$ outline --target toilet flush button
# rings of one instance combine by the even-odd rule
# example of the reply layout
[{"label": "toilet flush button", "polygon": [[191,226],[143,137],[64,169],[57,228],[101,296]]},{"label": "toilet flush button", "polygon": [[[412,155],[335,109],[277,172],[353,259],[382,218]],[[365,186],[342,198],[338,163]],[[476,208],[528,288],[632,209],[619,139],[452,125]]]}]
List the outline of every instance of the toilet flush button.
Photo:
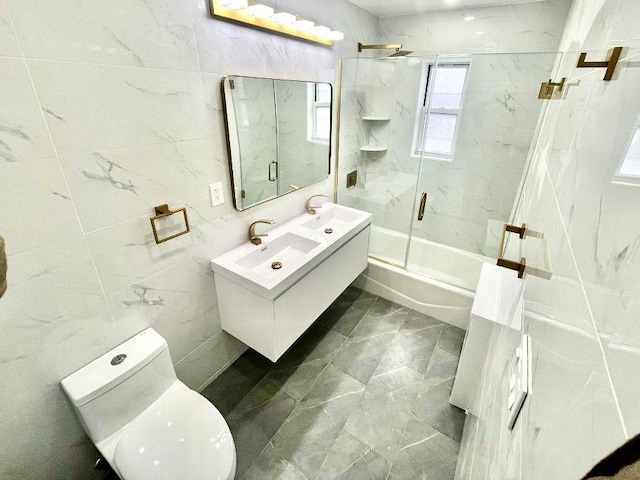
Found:
[{"label": "toilet flush button", "polygon": [[111,363],[111,365],[115,366],[120,364],[123,363],[127,356],[124,354],[120,354],[112,358]]}]

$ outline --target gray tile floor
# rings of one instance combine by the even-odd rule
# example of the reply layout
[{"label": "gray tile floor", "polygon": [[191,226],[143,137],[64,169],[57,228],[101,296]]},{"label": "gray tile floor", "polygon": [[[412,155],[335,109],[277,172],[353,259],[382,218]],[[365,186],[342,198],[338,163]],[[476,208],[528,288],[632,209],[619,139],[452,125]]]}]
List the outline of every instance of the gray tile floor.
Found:
[{"label": "gray tile floor", "polygon": [[233,434],[238,454],[237,479],[350,479],[424,479],[453,480],[465,414],[449,404],[448,400],[465,332],[432,318],[350,286],[329,308],[302,338],[275,364],[250,349],[202,393],[225,415]]}]

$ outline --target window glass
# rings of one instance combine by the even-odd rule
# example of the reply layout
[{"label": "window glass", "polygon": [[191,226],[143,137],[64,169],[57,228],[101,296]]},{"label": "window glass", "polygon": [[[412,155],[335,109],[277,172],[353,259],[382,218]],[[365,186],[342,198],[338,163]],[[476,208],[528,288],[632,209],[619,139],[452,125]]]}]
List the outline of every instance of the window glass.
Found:
[{"label": "window glass", "polygon": [[315,111],[316,115],[315,123],[316,129],[316,138],[327,140],[329,140],[330,132],[330,126],[331,122],[330,115],[331,110],[330,107],[324,106],[317,106]]},{"label": "window glass", "polygon": [[452,65],[443,65],[438,67],[433,88],[431,106],[436,109],[443,108],[450,108],[457,109],[461,107],[462,96],[467,70],[466,65],[462,66]]},{"label": "window glass", "polygon": [[423,151],[447,155],[452,153],[457,121],[457,115],[448,114],[432,113],[429,117],[427,128],[427,133],[424,139]]},{"label": "window glass", "polygon": [[620,175],[640,177],[640,125],[636,131],[631,143],[630,147],[624,160],[619,172]]},{"label": "window glass", "polygon": [[316,101],[319,103],[330,103],[332,99],[331,98],[331,88],[329,84],[316,84],[317,90],[317,97]]},{"label": "window glass", "polygon": [[[462,104],[465,86],[470,66],[469,62],[459,62],[457,63],[444,63],[437,66],[431,64],[426,67],[426,84],[422,99],[422,109],[416,121],[414,144],[415,155],[431,155],[441,159],[452,160],[454,154],[457,129],[460,123],[459,117],[462,113]],[[428,120],[425,131],[423,133],[423,121],[428,114]]]}]

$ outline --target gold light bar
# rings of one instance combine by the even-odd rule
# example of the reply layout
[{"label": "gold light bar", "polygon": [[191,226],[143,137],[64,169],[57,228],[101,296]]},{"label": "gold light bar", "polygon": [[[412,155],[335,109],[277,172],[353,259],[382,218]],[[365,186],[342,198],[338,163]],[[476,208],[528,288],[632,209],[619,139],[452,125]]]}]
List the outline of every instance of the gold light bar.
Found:
[{"label": "gold light bar", "polygon": [[280,23],[271,18],[258,18],[252,15],[246,9],[236,10],[223,6],[221,0],[210,0],[211,14],[215,17],[252,26],[261,29],[273,31],[290,36],[329,46],[334,46],[334,41],[328,38],[316,35],[310,31],[301,30],[297,28],[292,24],[286,24]]}]

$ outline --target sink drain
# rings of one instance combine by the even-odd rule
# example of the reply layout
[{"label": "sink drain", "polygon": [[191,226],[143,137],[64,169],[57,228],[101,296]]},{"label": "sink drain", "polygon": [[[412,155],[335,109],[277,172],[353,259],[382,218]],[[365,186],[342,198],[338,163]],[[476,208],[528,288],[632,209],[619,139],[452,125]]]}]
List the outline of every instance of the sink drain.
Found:
[{"label": "sink drain", "polygon": [[329,234],[333,233],[333,229],[331,228],[325,228],[324,232],[327,234]]},{"label": "sink drain", "polygon": [[274,262],[271,264],[271,268],[275,270],[277,270],[281,269],[283,265],[282,264],[281,262]]}]

